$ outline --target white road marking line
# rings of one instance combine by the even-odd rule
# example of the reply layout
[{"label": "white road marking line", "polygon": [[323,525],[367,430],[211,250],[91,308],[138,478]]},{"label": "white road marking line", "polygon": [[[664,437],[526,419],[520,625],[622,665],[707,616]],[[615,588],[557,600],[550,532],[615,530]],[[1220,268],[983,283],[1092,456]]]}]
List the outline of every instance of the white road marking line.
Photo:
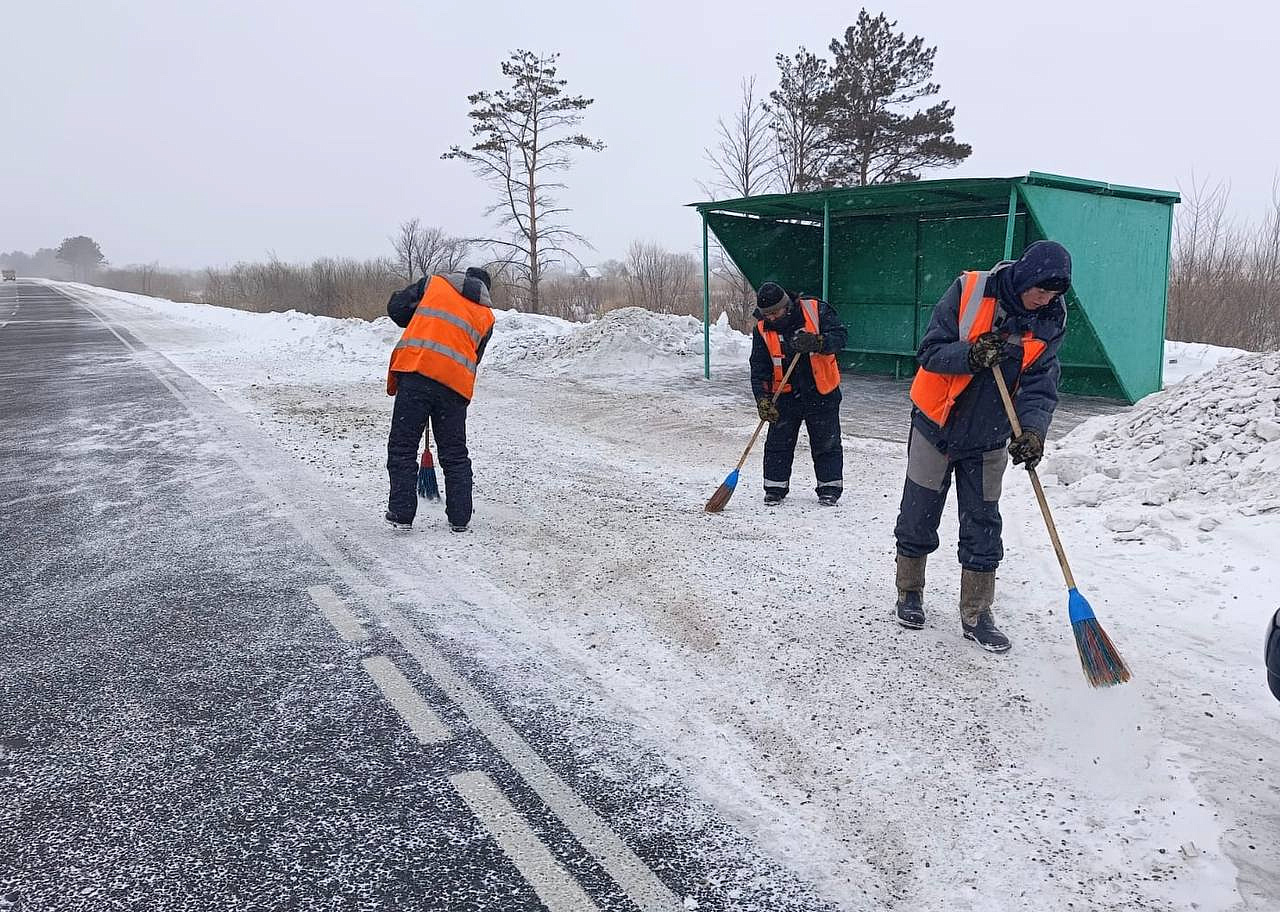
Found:
[{"label": "white road marking line", "polygon": [[451,783],[476,817],[480,820],[550,912],[598,912],[597,907],[568,872],[560,866],[550,852],[490,778],[482,772],[475,771],[450,776]]},{"label": "white road marking line", "polygon": [[[596,860],[636,906],[644,912],[670,912],[684,908],[680,900],[626,844],[533,749],[530,745],[473,686],[458,674],[443,654],[428,643],[413,623],[386,601],[385,594],[373,588],[353,567],[329,561],[355,591],[362,591],[366,600],[381,616],[389,629],[441,689],[460,707],[472,722]],[[309,531],[305,533],[314,548],[320,545]],[[335,554],[330,546],[320,553]],[[301,531],[305,526],[299,521],[294,527]]]},{"label": "white road marking line", "polygon": [[451,732],[389,658],[381,655],[362,659],[362,664],[393,708],[399,713],[422,744],[433,744],[448,741],[451,737]]},{"label": "white road marking line", "polygon": [[[642,912],[678,912],[684,905],[664,883],[550,767],[483,696],[453,669],[448,660],[422,636],[413,622],[390,604],[386,592],[368,579],[325,534],[316,531],[301,515],[291,512],[284,518],[298,534],[383,621],[398,641],[413,655],[438,687],[445,691],[546,805],[555,814]],[[226,405],[161,353],[146,350],[155,357],[142,362],[186,407],[197,421],[208,421],[208,402]],[[269,498],[291,490],[288,481],[268,472],[246,453],[232,447],[226,453]],[[235,413],[219,414],[219,420],[241,427],[246,440],[259,440],[260,430]],[[203,398],[198,399],[177,387],[162,374],[155,361],[198,389]],[[77,295],[66,294],[105,324],[130,351],[140,351],[116,333],[103,315]]]},{"label": "white road marking line", "polygon": [[307,593],[320,611],[344,641],[357,643],[367,639],[369,635],[362,623],[345,605],[329,585],[308,586]]}]

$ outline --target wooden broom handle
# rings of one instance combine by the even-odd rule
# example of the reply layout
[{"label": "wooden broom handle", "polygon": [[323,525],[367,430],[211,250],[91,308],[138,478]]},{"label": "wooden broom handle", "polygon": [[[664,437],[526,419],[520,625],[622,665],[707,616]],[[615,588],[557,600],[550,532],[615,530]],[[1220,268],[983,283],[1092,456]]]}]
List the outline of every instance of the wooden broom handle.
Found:
[{"label": "wooden broom handle", "polygon": [[[1054,549],[1069,589],[1075,589],[1076,585],[1050,511],[1049,506],[1037,473],[1033,468],[1028,468],[1028,473],[1042,513]],[[1020,436],[1023,432],[1008,389],[998,363],[991,368],[1012,429],[1015,436]]]},{"label": "wooden broom handle", "polygon": [[[775,405],[793,370],[801,357],[801,353],[797,353],[793,357],[784,374],[781,382],[774,391],[770,401]],[[761,419],[734,471],[740,471],[764,426],[767,422]]]}]

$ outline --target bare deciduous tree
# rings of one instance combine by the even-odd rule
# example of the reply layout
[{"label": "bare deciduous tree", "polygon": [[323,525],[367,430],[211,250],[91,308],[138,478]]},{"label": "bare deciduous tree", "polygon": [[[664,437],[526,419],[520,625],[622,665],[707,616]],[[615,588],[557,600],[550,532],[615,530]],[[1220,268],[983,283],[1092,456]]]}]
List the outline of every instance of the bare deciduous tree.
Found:
[{"label": "bare deciduous tree", "polygon": [[727,122],[723,116],[717,120],[717,141],[715,147],[705,148],[704,153],[714,172],[713,179],[702,187],[713,200],[720,194],[726,194],[731,198],[748,197],[770,192],[775,188],[776,145],[769,114],[755,90],[755,77],[742,80],[740,106]]},{"label": "bare deciduous tree", "polygon": [[735,327],[748,326],[754,322],[752,315],[756,304],[755,289],[722,247],[718,243],[712,253],[709,265],[712,276],[726,292],[722,307],[728,314],[731,322]]},{"label": "bare deciduous tree", "polygon": [[459,271],[464,268],[471,253],[471,242],[467,239],[450,236],[440,228],[432,226],[420,232],[416,252],[420,274],[427,275]]},{"label": "bare deciduous tree", "polygon": [[471,251],[471,241],[450,236],[439,227],[422,227],[418,218],[412,218],[400,224],[397,234],[391,238],[394,255],[394,274],[408,283],[420,277],[461,270]]},{"label": "bare deciduous tree", "polygon": [[415,217],[401,223],[397,234],[391,238],[394,255],[393,261],[396,276],[407,283],[413,281],[419,274],[415,270],[421,228],[419,219]]},{"label": "bare deciduous tree", "polygon": [[[778,165],[777,133],[773,128],[768,110],[756,92],[754,77],[742,80],[739,108],[727,122],[723,117],[717,120],[717,144],[703,151],[715,174],[710,182],[702,185],[704,191],[712,200],[722,195],[732,198],[743,198],[771,192],[777,189]],[[754,290],[750,284],[718,242],[713,253],[711,267],[717,276],[734,291],[733,316],[737,319],[751,311],[754,305]]]},{"label": "bare deciduous tree", "polygon": [[510,88],[470,94],[472,134],[478,141],[468,150],[455,145],[441,157],[462,159],[498,192],[498,200],[486,210],[486,215],[499,215],[499,223],[510,231],[510,238],[486,240],[510,251],[508,262],[522,278],[528,293],[529,310],[539,312],[539,284],[546,270],[563,259],[577,260],[565,245],[573,242],[588,248],[590,244],[559,221],[569,209],[559,206],[550,194],[565,187],[550,176],[569,169],[574,151],[600,151],[605,145],[575,130],[593,99],[563,94],[566,81],[557,77],[557,54],[543,55],[519,49],[502,65],[502,74],[511,80]]},{"label": "bare deciduous tree", "polygon": [[626,265],[629,304],[661,313],[692,315],[702,312],[698,285],[698,262],[692,255],[671,253],[656,244],[637,241],[630,246]]},{"label": "bare deciduous tree", "polygon": [[1280,183],[1273,187],[1271,206],[1260,225],[1253,227],[1238,225],[1228,216],[1229,184],[1195,180],[1194,173],[1175,216],[1173,254],[1170,276],[1167,336],[1176,340],[1205,342],[1254,350],[1280,349],[1280,308],[1275,305],[1275,290],[1280,281]]},{"label": "bare deciduous tree", "polygon": [[309,264],[292,264],[281,261],[273,255],[266,263],[237,263],[226,269],[207,269],[204,274],[202,299],[208,303],[259,312],[297,310],[301,312],[342,318],[353,317],[372,319],[385,315],[386,302],[390,294],[403,284],[390,260],[382,259],[361,261],[345,258],[321,258]]},{"label": "bare deciduous tree", "polygon": [[580,269],[572,271],[555,271],[544,276],[542,303],[543,313],[575,321],[586,321],[624,303],[626,294],[624,283],[601,273],[597,270]]},{"label": "bare deciduous tree", "polygon": [[137,264],[102,269],[94,276],[94,283],[106,288],[181,301],[191,301],[201,285],[197,275],[189,271],[161,269],[156,262]]}]

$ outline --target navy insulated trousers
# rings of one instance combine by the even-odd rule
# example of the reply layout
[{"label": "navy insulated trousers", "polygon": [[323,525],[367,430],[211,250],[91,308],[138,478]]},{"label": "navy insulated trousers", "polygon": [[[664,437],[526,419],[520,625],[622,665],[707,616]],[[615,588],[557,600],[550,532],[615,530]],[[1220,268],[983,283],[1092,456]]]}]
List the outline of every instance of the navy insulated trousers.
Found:
[{"label": "navy insulated trousers", "polygon": [[389,436],[387,467],[390,479],[389,511],[401,520],[412,521],[417,509],[418,448],[429,420],[436,444],[438,461],[443,472],[445,485],[446,515],[452,525],[467,525],[472,515],[472,468],[466,444],[466,419],[469,401],[448,387],[414,372],[397,372],[397,387]]},{"label": "navy insulated trousers", "polygon": [[806,426],[814,468],[818,494],[828,494],[838,498],[843,488],[842,474],[843,458],[839,412],[841,397],[837,395],[804,397],[785,393],[776,403],[781,417],[769,426],[764,448],[764,487],[766,491],[773,490],[787,493],[801,422]]},{"label": "navy insulated trousers", "polygon": [[898,553],[910,557],[924,557],[939,548],[938,528],[953,474],[956,484],[959,514],[958,559],[964,569],[981,572],[995,572],[1003,556],[1001,535],[1002,525],[998,504],[1008,458],[1005,447],[953,458],[940,451],[913,426],[909,437],[907,475],[895,532]]}]

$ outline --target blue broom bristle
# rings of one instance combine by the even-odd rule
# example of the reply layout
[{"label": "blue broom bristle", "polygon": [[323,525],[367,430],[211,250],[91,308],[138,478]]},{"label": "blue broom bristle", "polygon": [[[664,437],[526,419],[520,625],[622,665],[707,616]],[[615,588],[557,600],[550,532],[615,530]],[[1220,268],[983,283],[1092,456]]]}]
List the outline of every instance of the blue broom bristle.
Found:
[{"label": "blue broom bristle", "polygon": [[435,501],[440,499],[440,493],[434,466],[424,464],[419,467],[417,481],[418,495],[426,500]]},{"label": "blue broom bristle", "polygon": [[1074,588],[1069,590],[1069,614],[1083,670],[1091,686],[1102,687],[1128,682],[1132,675],[1109,637],[1097,620],[1091,607],[1085,598]]},{"label": "blue broom bristle", "polygon": [[1105,631],[1095,618],[1072,625],[1083,670],[1092,687],[1112,686],[1130,681],[1131,676],[1129,670]]}]

